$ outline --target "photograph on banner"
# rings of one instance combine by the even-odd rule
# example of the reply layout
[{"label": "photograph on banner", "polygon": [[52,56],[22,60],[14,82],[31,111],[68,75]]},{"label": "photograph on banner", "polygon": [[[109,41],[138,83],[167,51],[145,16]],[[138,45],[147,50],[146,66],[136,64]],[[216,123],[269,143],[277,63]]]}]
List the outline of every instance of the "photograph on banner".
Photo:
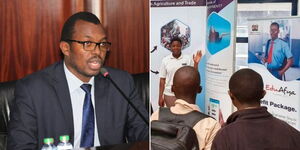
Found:
[{"label": "photograph on banner", "polygon": [[300,105],[300,48],[300,17],[290,17],[288,18],[276,18],[254,19],[248,20],[248,27],[249,31],[248,42],[248,58],[249,68],[253,69],[262,75],[266,92],[267,92],[261,102],[262,106],[266,106],[269,112],[273,114],[276,117],[285,121],[295,128],[300,129],[299,119],[300,115],[299,109]]},{"label": "photograph on banner", "polygon": [[276,78],[280,80],[285,81],[300,80],[300,60],[299,62],[300,54],[300,28],[299,30],[300,23],[300,19],[274,19],[276,20],[256,21],[252,21],[252,23],[249,27],[249,52],[248,63],[258,63],[264,65],[269,72]]},{"label": "photograph on banner", "polygon": [[179,20],[175,19],[165,25],[161,27],[161,45],[166,48],[166,49],[171,50],[170,44],[171,40],[172,39],[176,37],[180,38],[182,42],[182,49],[184,49],[190,46],[190,42],[191,38],[190,37],[191,33],[190,31],[190,27]]},{"label": "photograph on banner", "polygon": [[207,46],[208,50],[212,55],[224,49],[230,45],[230,41],[231,25],[229,21],[228,21],[224,18],[218,15],[217,13],[213,12],[213,13],[209,15],[207,23]]},{"label": "photograph on banner", "polygon": [[[204,113],[205,109],[204,99],[205,87],[205,74],[204,70],[205,66],[205,42],[206,20],[206,0],[193,0],[188,2],[183,0],[151,0],[150,30],[150,58],[151,84],[150,88],[151,94],[151,104],[154,111],[158,109],[160,96],[159,89],[161,81],[161,77],[165,77],[165,85],[163,94],[168,98],[173,98],[171,88],[173,75],[178,68],[182,66],[189,65],[193,66],[193,55],[197,53],[197,51],[201,50],[202,56],[198,66],[201,78],[201,83],[199,83],[203,89],[201,93],[197,95],[197,99],[196,103]],[[171,46],[171,40],[175,38],[179,38],[181,42],[181,46],[180,50],[181,54],[179,61],[174,61],[177,65],[168,66],[166,69],[162,69],[163,60],[165,62],[170,63],[170,61],[165,61],[169,58],[173,63],[173,58]]]}]

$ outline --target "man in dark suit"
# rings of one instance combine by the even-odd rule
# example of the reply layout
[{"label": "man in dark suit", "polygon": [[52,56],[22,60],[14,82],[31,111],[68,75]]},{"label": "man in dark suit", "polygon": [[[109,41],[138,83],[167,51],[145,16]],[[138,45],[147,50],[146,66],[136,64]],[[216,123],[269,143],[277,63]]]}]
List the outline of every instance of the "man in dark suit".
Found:
[{"label": "man in dark suit", "polygon": [[[15,99],[11,112],[9,125],[8,146],[8,150],[37,149],[41,149],[44,138],[53,137],[55,146],[59,141],[59,136],[64,135],[69,135],[74,148],[116,144],[145,140],[148,140],[148,128],[141,118],[121,95],[108,79],[99,74],[100,70],[103,66],[106,54],[110,47],[111,43],[107,41],[106,35],[104,29],[99,20],[95,15],[87,12],[80,12],[70,17],[65,23],[62,32],[60,48],[64,56],[64,60],[60,62],[56,63],[45,69],[30,75],[18,81],[15,92]],[[137,107],[147,119],[148,117],[147,111],[138,96],[134,86],[133,79],[127,72],[111,68],[106,67],[111,77]]]}]

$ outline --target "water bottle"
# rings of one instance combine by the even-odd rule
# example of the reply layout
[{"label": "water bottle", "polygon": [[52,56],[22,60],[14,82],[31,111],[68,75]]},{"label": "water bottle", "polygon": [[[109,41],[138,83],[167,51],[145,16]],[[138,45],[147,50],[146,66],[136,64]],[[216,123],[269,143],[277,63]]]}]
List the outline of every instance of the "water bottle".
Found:
[{"label": "water bottle", "polygon": [[55,145],[52,143],[54,143],[54,139],[52,138],[44,138],[44,144],[41,150],[57,150]]},{"label": "water bottle", "polygon": [[69,136],[67,135],[63,135],[59,137],[60,141],[57,146],[57,150],[72,150],[73,148],[72,144],[69,142]]}]

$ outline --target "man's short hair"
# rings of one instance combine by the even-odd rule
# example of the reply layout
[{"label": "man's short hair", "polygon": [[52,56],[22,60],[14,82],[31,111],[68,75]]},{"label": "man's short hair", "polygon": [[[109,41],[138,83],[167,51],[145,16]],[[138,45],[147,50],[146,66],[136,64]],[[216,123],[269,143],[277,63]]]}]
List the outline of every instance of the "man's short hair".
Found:
[{"label": "man's short hair", "polygon": [[178,41],[182,46],[182,40],[178,37],[173,37],[171,40],[170,45],[175,41]]},{"label": "man's short hair", "polygon": [[271,23],[270,27],[273,26],[277,26],[278,30],[279,28],[279,24],[276,22],[272,22],[274,23]]},{"label": "man's short hair", "polygon": [[247,104],[259,103],[260,101],[263,97],[264,96],[263,81],[262,77],[256,72],[251,69],[241,69],[233,74],[230,79],[229,82],[229,89],[232,94],[237,98],[240,103]]},{"label": "man's short hair", "polygon": [[75,14],[68,18],[63,27],[61,35],[61,41],[65,41],[71,39],[74,32],[74,28],[76,21],[81,20],[89,22],[96,24],[100,24],[100,20],[93,14],[89,12],[79,12]]}]

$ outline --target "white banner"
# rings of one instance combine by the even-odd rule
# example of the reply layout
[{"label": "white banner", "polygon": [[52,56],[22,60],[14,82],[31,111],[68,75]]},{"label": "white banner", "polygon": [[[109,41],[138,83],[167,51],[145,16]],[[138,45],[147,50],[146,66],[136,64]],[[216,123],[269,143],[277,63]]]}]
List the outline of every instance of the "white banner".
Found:
[{"label": "white banner", "polygon": [[[172,37],[177,36],[183,39],[183,46],[182,53],[190,55],[190,58],[197,50],[203,50],[201,54],[205,55],[205,43],[206,21],[206,11],[205,0],[192,0],[188,1],[180,0],[151,0],[150,37],[150,46],[151,68],[150,66],[151,72],[151,85],[150,89],[151,93],[151,102],[154,110],[158,109],[159,83],[159,70],[161,63],[162,59],[166,56],[171,54],[171,52],[168,48],[168,45]],[[201,86],[205,86],[203,67],[205,59],[204,55],[199,64],[199,69],[201,77]],[[203,92],[197,96],[197,103],[204,112],[204,108],[205,110],[204,101],[204,94]]]},{"label": "white banner", "polygon": [[[265,97],[261,101],[261,105],[268,107],[268,111],[276,117],[285,121],[297,129],[300,129],[299,117],[300,97],[299,93],[300,93],[300,42],[300,17],[289,17],[291,18],[263,19],[249,20],[249,36],[248,40],[249,46],[248,57],[249,67],[253,69],[262,75],[264,83],[264,88],[267,92]],[[285,67],[289,68],[285,71],[283,71]],[[292,60],[291,66],[288,62]],[[275,38],[277,34],[278,38]]]},{"label": "white banner", "polygon": [[235,34],[236,20],[235,22],[236,14],[236,1],[232,0],[207,0],[207,14],[206,43],[207,50],[206,55],[207,59],[206,70],[206,81],[207,89],[205,98],[208,105],[206,107],[209,115],[221,122],[226,120],[233,110],[233,106],[230,98],[228,95],[228,83],[231,76],[234,70],[235,44]]}]

